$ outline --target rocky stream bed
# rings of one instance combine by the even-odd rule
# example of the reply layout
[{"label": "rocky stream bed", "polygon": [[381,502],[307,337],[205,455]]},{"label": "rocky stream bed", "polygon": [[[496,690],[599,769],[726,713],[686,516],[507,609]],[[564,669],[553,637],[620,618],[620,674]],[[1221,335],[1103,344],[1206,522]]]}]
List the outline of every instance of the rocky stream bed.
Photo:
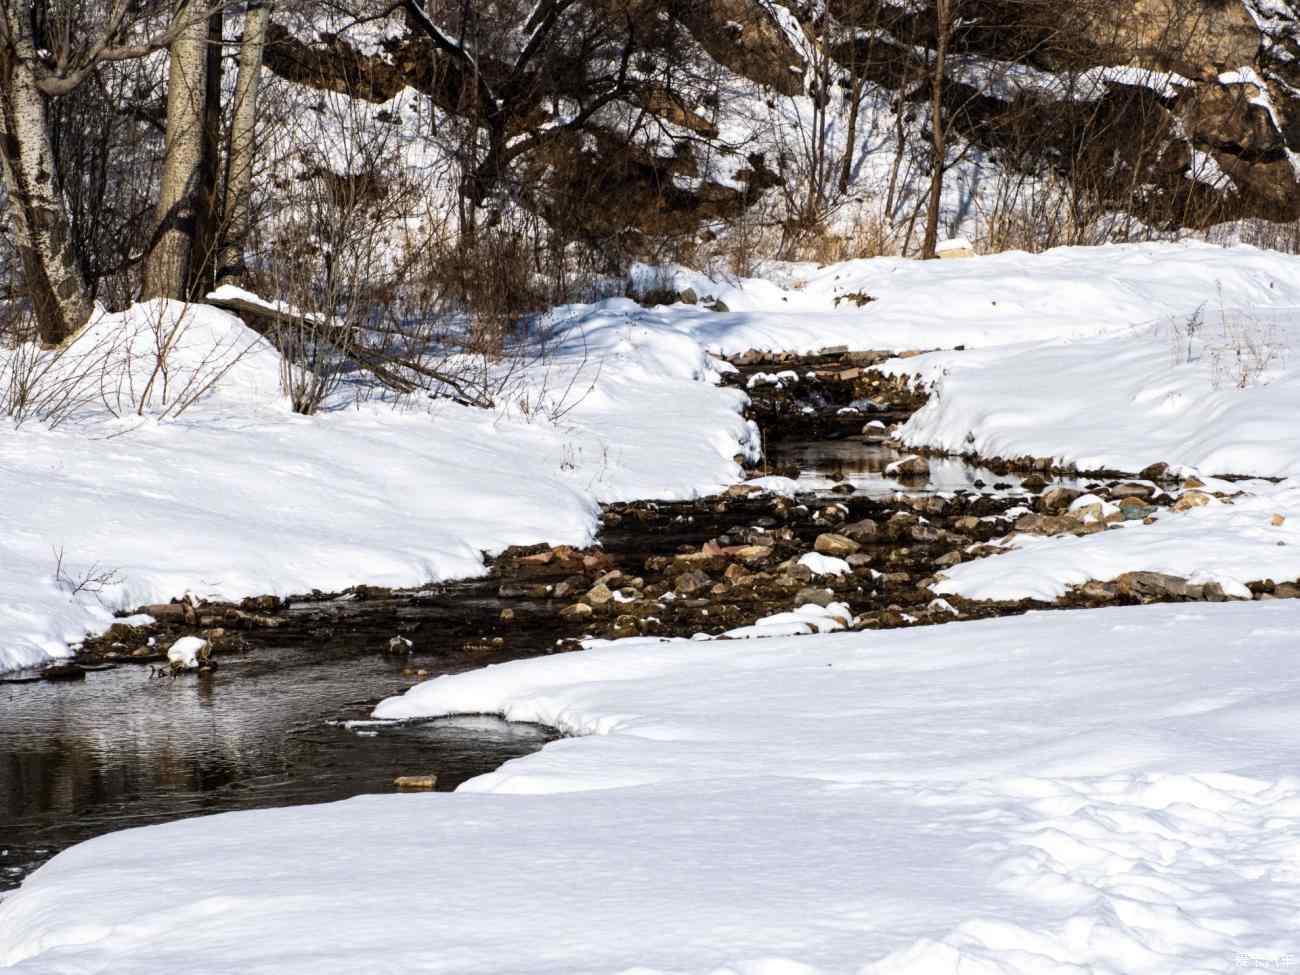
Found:
[{"label": "rocky stream bed", "polygon": [[[397,591],[360,585],[345,592],[253,597],[236,605],[183,601],[144,607],[82,646],[70,664],[0,679],[0,738],[9,745],[0,776],[0,889],[13,885],[55,851],[101,832],[202,813],[332,799],[395,788],[398,776],[434,776],[443,790],[547,742],[551,732],[486,720],[401,727],[356,726],[375,701],[428,677],[526,656],[581,650],[585,639],[637,636],[716,637],[751,635],[755,624],[777,617],[808,631],[930,625],[1044,609],[1228,598],[1221,588],[1145,571],[1076,587],[1056,603],[973,601],[933,592],[944,571],[968,560],[998,557],[1012,533],[1085,534],[1206,503],[1205,485],[1171,480],[1162,464],[1137,473],[1064,471],[1036,458],[929,458],[906,452],[893,437],[898,425],[925,402],[926,391],[870,370],[886,353],[831,349],[813,357],[741,355],[727,381],[747,387],[766,453],[745,482],[719,495],[690,501],[642,501],[608,505],[597,544],[585,549],[541,543],[497,554],[484,578]],[[184,636],[203,641],[199,670],[176,673],[165,652]],[[1258,580],[1249,587],[1257,598],[1300,596],[1297,581]]]}]

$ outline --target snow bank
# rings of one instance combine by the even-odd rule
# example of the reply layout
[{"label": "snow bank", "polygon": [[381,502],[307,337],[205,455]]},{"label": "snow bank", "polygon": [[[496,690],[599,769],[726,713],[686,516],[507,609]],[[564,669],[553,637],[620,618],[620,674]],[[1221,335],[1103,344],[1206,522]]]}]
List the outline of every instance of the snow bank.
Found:
[{"label": "snow bank", "polygon": [[1293,664],[1300,603],[1144,607],[1045,615],[908,630],[747,641],[630,641],[433,680],[378,708],[384,718],[486,711],[550,723],[576,734],[447,795],[365,797],[329,805],[207,817],[103,836],[58,855],[0,905],[0,963],[26,975],[99,971],[225,973],[419,972],[494,975],[907,973],[911,975],[1224,972],[1269,965],[1300,952],[1300,873],[1295,868],[1300,821],[1300,679]]},{"label": "snow bank", "polygon": [[912,373],[936,385],[928,403],[901,429],[900,436],[910,445],[1004,457],[1049,457],[1087,469],[1139,470],[1155,461],[1196,468],[1207,474],[1300,475],[1300,441],[1290,420],[1300,408],[1300,305],[1239,308],[1210,312],[1189,338],[1185,320],[1170,318],[1151,326],[1107,336],[1016,345],[965,352],[936,353],[884,364],[886,372]]},{"label": "snow bank", "polygon": [[1300,577],[1300,486],[1289,480],[1279,487],[1254,482],[1230,504],[1216,503],[1182,512],[1162,511],[1153,525],[1130,522],[1122,528],[1080,537],[1043,537],[1016,535],[1013,552],[948,568],[936,591],[980,599],[1018,599],[1028,597],[1054,601],[1071,586],[1092,580],[1109,581],[1128,571],[1149,571],[1184,577],[1195,583],[1218,582],[1231,597],[1250,598],[1247,582],[1266,580],[1293,581]]},{"label": "snow bank", "polygon": [[[1300,258],[1243,246],[1228,248],[1190,241],[1186,243],[1057,248],[1040,254],[1012,252],[966,260],[920,262],[889,257],[831,265],[775,264],[763,269],[764,278],[701,280],[699,274],[669,267],[662,277],[674,286],[686,285],[722,301],[729,310],[724,314],[682,304],[657,308],[642,315],[642,320],[691,335],[711,350],[729,356],[752,348],[806,352],[843,343],[854,349],[902,350],[992,346],[1057,338],[1083,338],[1185,319],[1203,305],[1210,320],[1222,306],[1232,311],[1291,313],[1300,306]],[[637,281],[657,280],[650,270],[641,269]]]},{"label": "snow bank", "polygon": [[[294,415],[279,391],[279,356],[235,317],[205,306],[153,303],[97,321],[58,368],[83,381],[76,408],[60,426],[28,423],[0,430],[0,503],[5,557],[0,562],[0,670],[42,663],[111,621],[112,611],[192,593],[215,598],[339,589],[356,584],[405,585],[482,573],[482,551],[541,541],[582,544],[594,537],[598,500],[692,496],[731,484],[740,472],[732,457],[751,449],[739,391],[717,388],[711,358],[688,337],[639,324],[626,301],[571,310],[550,337],[552,354],[529,368],[495,411],[475,410],[444,401],[395,407],[381,402],[357,402],[346,387],[315,417]],[[158,335],[171,342],[166,376],[153,374]],[[187,396],[206,393],[180,412]]]}]

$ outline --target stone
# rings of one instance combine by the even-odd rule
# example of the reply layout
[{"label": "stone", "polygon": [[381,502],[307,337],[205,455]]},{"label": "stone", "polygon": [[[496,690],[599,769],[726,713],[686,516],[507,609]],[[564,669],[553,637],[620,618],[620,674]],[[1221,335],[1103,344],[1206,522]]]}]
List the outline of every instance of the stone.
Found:
[{"label": "stone", "polygon": [[856,522],[842,526],[838,534],[860,543],[873,538],[879,533],[879,527],[873,519],[863,519]]},{"label": "stone", "polygon": [[[1158,598],[1188,598],[1190,594],[1186,580],[1180,577],[1162,573],[1140,571],[1124,573],[1115,580],[1121,591],[1141,597]],[[1204,599],[1204,587],[1201,594]]]},{"label": "stone", "polygon": [[736,558],[747,565],[751,565],[765,561],[771,557],[773,550],[770,546],[762,545],[747,545],[739,548],[733,553]]},{"label": "stone", "polygon": [[1183,482],[1183,487],[1190,489],[1196,489],[1203,488],[1206,486],[1204,482],[1197,477],[1192,476],[1187,478]]},{"label": "stone", "polygon": [[561,618],[572,620],[583,620],[591,618],[594,612],[591,606],[585,603],[576,603],[562,608],[559,614]]},{"label": "stone", "polygon": [[675,591],[684,595],[695,593],[712,585],[712,581],[707,574],[698,570],[693,570],[681,574],[676,578],[674,586]]},{"label": "stone", "polygon": [[850,495],[856,493],[856,489],[849,483],[839,483],[832,486],[831,493],[842,495]]},{"label": "stone", "polygon": [[682,303],[693,305],[697,303],[699,299],[696,291],[692,287],[687,287],[678,294],[678,300]]},{"label": "stone", "polygon": [[831,533],[823,533],[817,537],[814,546],[816,552],[825,555],[843,558],[859,551],[860,545],[851,539],[843,535]]},{"label": "stone", "polygon": [[1173,511],[1182,512],[1210,504],[1213,500],[1212,496],[1204,492],[1192,490],[1185,493],[1171,506]]},{"label": "stone", "polygon": [[961,563],[962,559],[962,553],[958,550],[953,550],[934,560],[933,565],[940,568],[949,568]]},{"label": "stone", "polygon": [[904,477],[929,477],[930,473],[929,465],[925,458],[917,455],[911,455],[888,465],[885,470],[885,474]]},{"label": "stone", "polygon": [[1138,475],[1141,480],[1159,481],[1167,479],[1169,464],[1162,462],[1158,462],[1144,468]]},{"label": "stone", "polygon": [[875,443],[882,442],[888,438],[888,428],[884,423],[878,420],[873,420],[864,425],[862,430],[862,434],[867,441]]},{"label": "stone", "polygon": [[978,529],[980,524],[980,518],[968,515],[958,518],[954,523],[954,527],[958,530],[967,533],[972,533]]},{"label": "stone", "polygon": [[589,590],[583,598],[583,601],[594,607],[602,607],[614,599],[614,592],[604,583],[598,583]]},{"label": "stone", "polygon": [[1037,473],[1032,473],[1021,480],[1021,487],[1027,491],[1036,492],[1041,491],[1047,487],[1049,483],[1047,479],[1042,475]]},{"label": "stone", "polygon": [[1131,482],[1126,482],[1111,487],[1109,492],[1112,499],[1117,500],[1134,497],[1146,499],[1155,494],[1155,488],[1150,485]]},{"label": "stone", "polygon": [[1044,535],[1057,535],[1072,531],[1078,528],[1080,524],[1076,519],[1068,517],[1036,514],[1027,514],[1020,517],[1015,523],[1015,529],[1021,532]]},{"label": "stone", "polygon": [[425,775],[410,775],[398,776],[392,782],[399,790],[414,791],[429,791],[435,788],[437,781],[437,774],[429,774]]},{"label": "stone", "polygon": [[510,608],[506,608],[501,611],[499,618],[502,623],[508,623],[513,621],[515,617],[515,611]]},{"label": "stone", "polygon": [[77,681],[84,680],[87,672],[81,667],[75,664],[57,664],[45,668],[40,674],[43,679],[49,681]]},{"label": "stone", "polygon": [[799,590],[795,596],[795,605],[802,605],[813,604],[824,607],[829,605],[834,600],[834,595],[831,590],[810,587]]},{"label": "stone", "polygon": [[1286,523],[1286,517],[1280,514],[1273,514],[1270,520],[1270,524],[1275,527],[1280,527]]},{"label": "stone", "polygon": [[1082,492],[1078,490],[1059,485],[1048,488],[1043,493],[1041,499],[1044,507],[1051,511],[1056,512],[1068,510],[1070,505],[1077,499],[1082,496]]},{"label": "stone", "polygon": [[388,641],[387,650],[389,654],[401,655],[410,653],[413,646],[412,640],[400,635],[396,635]]}]

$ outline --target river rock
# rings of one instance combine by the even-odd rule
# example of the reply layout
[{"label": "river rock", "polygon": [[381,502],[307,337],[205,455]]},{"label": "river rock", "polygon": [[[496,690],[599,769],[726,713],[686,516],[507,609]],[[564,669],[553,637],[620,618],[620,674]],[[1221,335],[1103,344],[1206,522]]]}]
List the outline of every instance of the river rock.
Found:
[{"label": "river rock", "polygon": [[598,583],[589,590],[583,598],[583,601],[594,607],[601,607],[611,602],[614,598],[614,592],[604,583]]},{"label": "river rock", "polygon": [[1111,498],[1115,500],[1120,500],[1133,497],[1146,499],[1155,494],[1155,489],[1152,485],[1133,482],[1127,482],[1112,486],[1109,491]]},{"label": "river rock", "polygon": [[852,539],[840,534],[824,533],[818,536],[814,544],[815,551],[821,554],[841,558],[851,555],[859,551],[860,545]]},{"label": "river rock", "polygon": [[930,477],[930,467],[925,458],[917,455],[911,455],[888,465],[885,470],[886,475],[905,477]]},{"label": "river rock", "polygon": [[1057,535],[1072,531],[1080,527],[1080,523],[1075,519],[1070,517],[1035,514],[1031,513],[1021,516],[1015,523],[1015,530],[1022,532],[1043,535]]},{"label": "river rock", "polygon": [[795,596],[795,602],[796,606],[812,604],[824,607],[829,605],[834,599],[834,593],[828,589],[809,587],[798,591]]},{"label": "river rock", "polygon": [[1041,498],[1044,508],[1052,512],[1060,512],[1068,510],[1071,504],[1083,495],[1081,491],[1063,486],[1057,485],[1045,490]]},{"label": "river rock", "polygon": [[1169,465],[1164,462],[1158,462],[1144,468],[1139,474],[1139,478],[1143,480],[1156,481],[1166,480],[1168,475]]},{"label": "river rock", "polygon": [[679,594],[688,595],[707,588],[713,583],[707,574],[698,570],[693,570],[679,574],[675,581],[674,588]]},{"label": "river rock", "polygon": [[585,603],[575,603],[561,609],[559,614],[562,618],[570,620],[585,620],[591,618],[594,612],[591,606]]}]

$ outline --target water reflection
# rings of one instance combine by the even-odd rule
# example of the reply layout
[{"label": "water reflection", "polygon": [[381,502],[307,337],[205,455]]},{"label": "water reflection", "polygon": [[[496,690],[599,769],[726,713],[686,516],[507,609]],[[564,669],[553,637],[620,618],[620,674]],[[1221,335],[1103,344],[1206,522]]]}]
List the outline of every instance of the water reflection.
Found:
[{"label": "water reflection", "polygon": [[[53,851],[102,832],[219,811],[336,800],[363,793],[393,791],[392,779],[400,774],[439,774],[438,788],[447,790],[512,758],[538,749],[553,736],[546,729],[483,718],[394,727],[359,735],[329,721],[366,716],[371,702],[410,686],[396,663],[380,655],[332,653],[303,648],[244,658],[227,658],[214,678],[151,679],[145,670],[133,667],[89,674],[85,682],[0,685],[0,889],[12,886]],[[431,670],[445,669],[446,661],[416,658],[414,662]]]}]

